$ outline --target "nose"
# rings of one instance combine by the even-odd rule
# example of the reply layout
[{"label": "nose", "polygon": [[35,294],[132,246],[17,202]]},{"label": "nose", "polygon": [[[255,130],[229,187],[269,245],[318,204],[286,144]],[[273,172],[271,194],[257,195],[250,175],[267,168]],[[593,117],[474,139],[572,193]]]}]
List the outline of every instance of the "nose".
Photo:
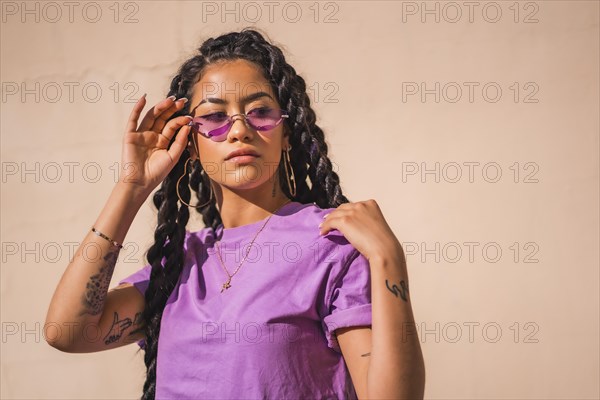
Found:
[{"label": "nose", "polygon": [[246,140],[251,139],[253,134],[252,129],[249,125],[244,115],[240,114],[236,114],[231,117],[232,119],[232,124],[229,131],[228,135],[228,139],[231,141],[235,139],[240,140]]}]

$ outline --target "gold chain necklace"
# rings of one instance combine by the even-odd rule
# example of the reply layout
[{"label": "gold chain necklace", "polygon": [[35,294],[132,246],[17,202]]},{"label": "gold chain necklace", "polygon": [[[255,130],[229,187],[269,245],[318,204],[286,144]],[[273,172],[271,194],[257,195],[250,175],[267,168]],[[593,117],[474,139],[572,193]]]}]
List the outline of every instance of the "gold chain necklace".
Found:
[{"label": "gold chain necklace", "polygon": [[228,280],[222,285],[221,293],[222,292],[232,286],[230,283],[233,276],[238,272],[242,265],[245,261],[249,253],[251,247],[258,235],[264,228],[272,216],[281,208],[285,205],[292,201],[288,199],[288,201],[283,204],[268,217],[265,222],[259,230],[255,235],[247,250],[245,255],[243,259],[236,269],[234,273],[230,275],[226,268],[221,256],[220,246],[219,243],[221,241],[216,241],[215,244],[217,248],[217,254],[222,267],[228,276]]}]

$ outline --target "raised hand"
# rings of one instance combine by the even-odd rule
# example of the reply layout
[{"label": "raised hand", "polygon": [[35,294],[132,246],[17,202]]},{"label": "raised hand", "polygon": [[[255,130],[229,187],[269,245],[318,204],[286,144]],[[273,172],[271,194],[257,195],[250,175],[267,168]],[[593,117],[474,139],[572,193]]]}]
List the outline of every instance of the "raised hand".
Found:
[{"label": "raised hand", "polygon": [[403,249],[384,217],[378,204],[373,198],[365,201],[351,202],[342,204],[324,216],[324,220],[318,227],[320,235],[325,235],[332,230],[337,230],[364,256],[369,260],[377,258],[390,258],[401,262],[405,261]]},{"label": "raised hand", "polygon": [[[158,184],[160,184],[176,164],[187,145],[190,128],[187,124],[192,120],[192,116],[181,116],[167,121],[173,114],[183,108],[187,100],[184,98],[176,100],[174,95],[165,99],[157,104],[148,111],[138,126],[138,120],[147,100],[143,95],[134,106],[127,123],[123,143],[119,184],[124,185],[138,196],[146,198]],[[177,136],[169,148],[169,144],[174,135]]]}]

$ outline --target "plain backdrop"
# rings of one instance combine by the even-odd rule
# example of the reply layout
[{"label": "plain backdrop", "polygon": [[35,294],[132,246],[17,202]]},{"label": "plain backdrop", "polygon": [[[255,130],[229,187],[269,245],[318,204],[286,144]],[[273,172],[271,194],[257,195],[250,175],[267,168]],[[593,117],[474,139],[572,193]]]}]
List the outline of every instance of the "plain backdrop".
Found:
[{"label": "plain backdrop", "polygon": [[[426,399],[597,399],[599,395],[599,184],[599,2],[593,1],[402,2],[398,1],[273,2],[115,1],[70,2],[1,1],[1,156],[2,160],[1,237],[1,398],[6,399],[139,399],[145,375],[142,353],[135,355],[136,345],[93,354],[64,354],[45,343],[43,326],[50,299],[76,245],[83,239],[114,186],[125,123],[134,102],[146,91],[150,105],[165,97],[176,68],[207,38],[254,25],[283,49],[289,62],[304,79],[344,192],[352,202],[375,198],[407,254],[411,293],[427,370]],[[111,284],[147,264],[144,255],[153,238],[157,212],[147,200],[130,229]],[[202,229],[201,219],[193,219],[187,229]]]}]

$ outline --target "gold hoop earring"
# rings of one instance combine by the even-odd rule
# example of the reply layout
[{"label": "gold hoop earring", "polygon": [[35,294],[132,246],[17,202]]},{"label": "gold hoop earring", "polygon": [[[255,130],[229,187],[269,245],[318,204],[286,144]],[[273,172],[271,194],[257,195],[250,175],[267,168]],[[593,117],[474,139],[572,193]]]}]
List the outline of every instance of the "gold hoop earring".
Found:
[{"label": "gold hoop earring", "polygon": [[[191,158],[190,156],[186,161],[184,165],[184,172],[177,181],[176,188],[177,195],[179,199],[181,202],[189,207],[192,207],[196,208],[205,206],[210,203],[213,198],[213,193],[212,186],[210,183],[210,179],[209,182],[210,192],[210,196],[209,200],[205,203],[200,205],[193,205],[189,204],[182,200],[182,199],[179,192],[179,183],[183,177],[187,172],[187,166]],[[203,170],[201,174],[202,176],[202,174]]]},{"label": "gold hoop earring", "polygon": [[[291,195],[294,197],[296,196],[296,184],[294,172],[292,166],[291,159],[289,154],[289,150],[293,148],[292,147],[291,144],[286,150],[285,148],[284,157],[284,164],[288,186]],[[292,189],[292,184],[290,183],[290,179],[291,180],[293,184],[293,188]],[[291,172],[291,177],[289,174],[290,170]]]}]

